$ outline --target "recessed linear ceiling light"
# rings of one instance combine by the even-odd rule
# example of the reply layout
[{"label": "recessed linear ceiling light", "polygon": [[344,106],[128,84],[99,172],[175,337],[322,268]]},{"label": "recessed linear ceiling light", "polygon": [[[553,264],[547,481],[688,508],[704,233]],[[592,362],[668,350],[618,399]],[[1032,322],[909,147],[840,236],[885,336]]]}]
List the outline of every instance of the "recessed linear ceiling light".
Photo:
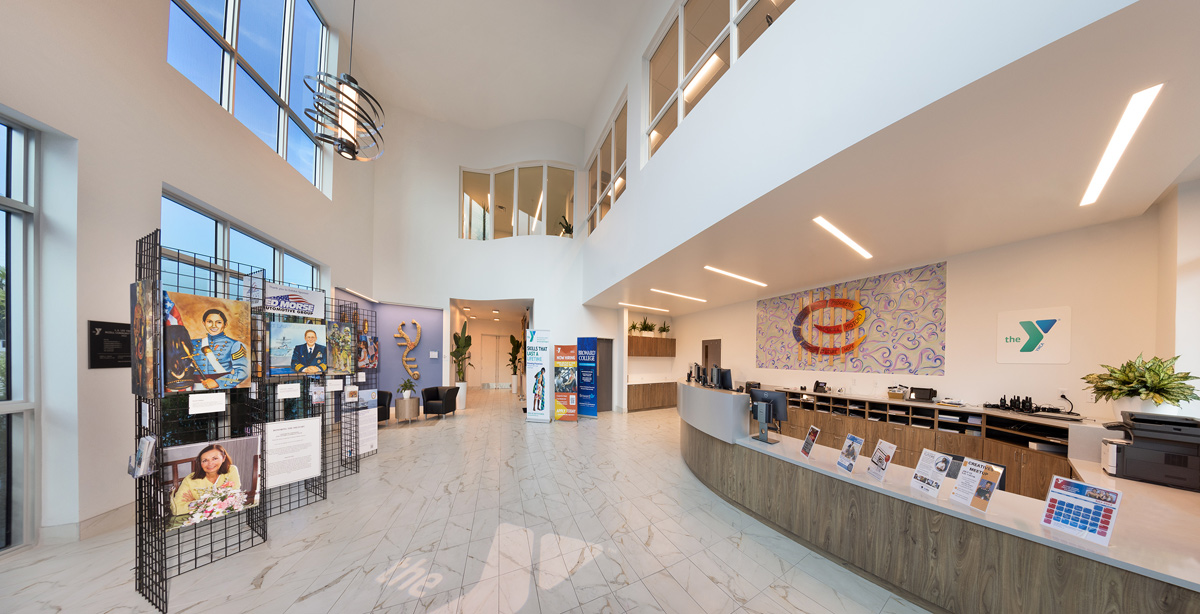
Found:
[{"label": "recessed linear ceiling light", "polygon": [[492,310],[492,313],[494,314],[498,314],[501,312],[498,310]]},{"label": "recessed linear ceiling light", "polygon": [[1137,93],[1132,96],[1105,151],[1081,202],[1080,207],[1095,203],[1132,138],[1164,84],[1159,84]]},{"label": "recessed linear ceiling light", "polygon": [[500,318],[495,318],[492,320],[496,321],[500,321]]},{"label": "recessed linear ceiling light", "polygon": [[463,310],[466,311],[471,311],[471,308],[469,307],[463,307]]},{"label": "recessed linear ceiling light", "polygon": [[812,220],[856,251],[862,256],[868,260],[873,256],[839,229],[826,220],[821,215]]},{"label": "recessed linear ceiling light", "polygon": [[476,319],[476,316],[470,316],[470,319]]},{"label": "recessed linear ceiling light", "polygon": [[669,312],[669,310],[667,309],[645,306],[626,303],[622,302],[618,302],[618,304],[623,306],[635,308],[646,309],[663,312]]},{"label": "recessed linear ceiling light", "polygon": [[702,299],[666,291],[658,289],[651,288],[651,291],[654,292],[682,298],[699,302],[708,302],[704,299]]},{"label": "recessed linear ceiling light", "polygon": [[737,279],[763,287],[767,287],[767,284],[720,269],[705,265],[704,269],[731,277]]}]

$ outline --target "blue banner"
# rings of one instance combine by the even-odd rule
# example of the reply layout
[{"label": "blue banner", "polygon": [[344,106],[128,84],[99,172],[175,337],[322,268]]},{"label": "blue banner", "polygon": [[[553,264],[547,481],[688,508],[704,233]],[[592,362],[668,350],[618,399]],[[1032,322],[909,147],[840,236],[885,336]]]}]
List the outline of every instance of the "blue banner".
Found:
[{"label": "blue banner", "polygon": [[577,375],[578,397],[578,415],[595,418],[598,416],[597,384],[597,337],[577,338]]}]

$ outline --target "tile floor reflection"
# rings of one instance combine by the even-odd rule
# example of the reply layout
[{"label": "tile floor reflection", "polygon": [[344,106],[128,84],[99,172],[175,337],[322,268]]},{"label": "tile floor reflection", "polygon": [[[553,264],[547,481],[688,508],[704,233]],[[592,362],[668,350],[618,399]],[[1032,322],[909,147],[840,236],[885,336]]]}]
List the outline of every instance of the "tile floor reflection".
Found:
[{"label": "tile floor reflection", "polygon": [[[360,474],[329,483],[329,500],[271,518],[267,543],[170,581],[170,613],[223,612],[444,614],[517,613],[537,614],[645,612],[722,614],[770,612],[912,614],[924,611],[786,538],[721,500],[695,479],[683,463],[678,450],[679,422],[674,409],[610,415],[577,423],[528,424],[508,390],[470,390],[471,406],[447,418],[380,427],[378,455],[362,461]],[[133,528],[125,528],[78,543],[41,547],[0,559],[0,610],[7,612],[154,612],[133,588]]]}]

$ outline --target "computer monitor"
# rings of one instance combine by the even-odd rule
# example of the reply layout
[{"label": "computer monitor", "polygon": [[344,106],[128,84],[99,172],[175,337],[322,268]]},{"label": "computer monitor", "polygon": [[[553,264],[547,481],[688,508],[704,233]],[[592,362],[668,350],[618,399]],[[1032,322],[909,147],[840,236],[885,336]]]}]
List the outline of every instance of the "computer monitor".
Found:
[{"label": "computer monitor", "polygon": [[749,390],[751,403],[752,414],[758,420],[757,410],[758,404],[765,403],[768,407],[767,414],[768,422],[759,421],[759,433],[755,438],[766,443],[778,443],[779,439],[771,440],[768,434],[769,423],[787,421],[787,406],[786,393],[779,391],[756,389]]},{"label": "computer monitor", "polygon": [[708,369],[708,377],[707,382],[709,386],[716,388],[719,380],[718,367],[714,365]]},{"label": "computer monitor", "polygon": [[718,369],[719,375],[718,388],[725,390],[733,390],[733,381],[730,369]]}]

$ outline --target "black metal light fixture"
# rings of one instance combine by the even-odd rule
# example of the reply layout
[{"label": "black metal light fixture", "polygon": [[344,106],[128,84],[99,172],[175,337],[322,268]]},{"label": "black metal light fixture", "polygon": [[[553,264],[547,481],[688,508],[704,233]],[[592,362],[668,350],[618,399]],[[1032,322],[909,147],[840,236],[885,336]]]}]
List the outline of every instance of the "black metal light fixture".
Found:
[{"label": "black metal light fixture", "polygon": [[351,76],[356,5],[355,0],[352,10],[349,69],[339,77],[324,71],[304,78],[305,85],[313,95],[313,108],[305,108],[305,115],[321,127],[314,133],[317,139],[333,146],[337,153],[348,160],[369,161],[377,159],[383,154],[383,141],[381,133],[384,116],[380,103]]}]

